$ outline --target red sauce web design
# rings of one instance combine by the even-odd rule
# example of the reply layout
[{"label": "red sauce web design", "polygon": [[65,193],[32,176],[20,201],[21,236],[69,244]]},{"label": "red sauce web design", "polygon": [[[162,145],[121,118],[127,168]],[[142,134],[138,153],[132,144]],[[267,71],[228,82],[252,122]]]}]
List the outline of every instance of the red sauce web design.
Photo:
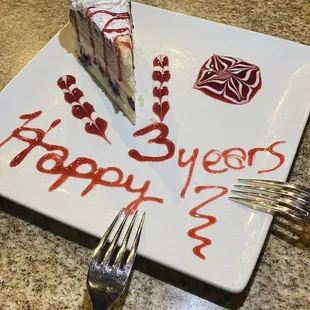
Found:
[{"label": "red sauce web design", "polygon": [[201,68],[194,86],[194,88],[201,91],[207,95],[225,102],[232,104],[240,105],[248,103],[260,89],[262,84],[261,75],[259,67],[237,58],[226,56],[213,55],[205,62]]},{"label": "red sauce web design", "polygon": [[[205,229],[216,223],[216,216],[202,211],[213,202],[224,197],[229,190],[221,184],[197,184],[195,178],[198,170],[207,174],[224,174],[232,171],[250,168],[255,169],[254,165],[258,154],[268,154],[269,158],[273,158],[275,163],[270,167],[258,170],[257,173],[262,174],[268,173],[279,169],[285,161],[285,156],[276,149],[286,141],[275,141],[267,146],[261,146],[246,150],[240,147],[235,147],[222,150],[212,149],[205,151],[196,148],[189,150],[182,148],[176,149],[174,142],[168,139],[169,133],[169,127],[165,122],[167,114],[170,110],[168,83],[171,77],[169,67],[169,58],[164,55],[158,55],[153,62],[153,92],[154,100],[152,109],[159,121],[149,125],[135,132],[132,136],[137,137],[149,134],[155,131],[160,131],[156,137],[147,141],[151,148],[157,145],[166,145],[166,149],[161,156],[149,156],[141,154],[138,150],[130,150],[129,155],[131,159],[141,162],[162,162],[168,160],[175,160],[180,169],[186,169],[186,177],[183,185],[180,189],[180,197],[184,199],[191,195],[207,196],[198,205],[190,206],[189,215],[199,221],[199,225],[189,229],[187,235],[199,243],[193,248],[193,252],[199,259],[207,259],[202,251],[208,246],[212,244],[212,240],[205,236]],[[135,195],[134,199],[127,204],[126,211],[130,213],[135,211],[142,203],[147,202],[164,203],[164,198],[149,195],[152,180],[145,180],[141,186],[133,186],[135,178],[134,174],[125,175],[121,168],[112,166],[106,167],[99,167],[95,160],[85,157],[78,157],[70,163],[65,164],[69,156],[69,150],[62,145],[46,143],[46,138],[51,131],[56,130],[61,121],[60,119],[54,120],[46,129],[29,127],[31,122],[42,115],[41,110],[33,113],[21,115],[20,119],[24,121],[22,125],[12,131],[11,135],[0,143],[0,148],[14,139],[20,140],[26,144],[25,148],[11,160],[10,166],[15,167],[21,164],[30,153],[36,148],[43,148],[47,153],[37,160],[36,168],[39,172],[58,176],[57,180],[49,187],[49,191],[53,191],[62,186],[69,178],[84,179],[90,181],[82,192],[81,196],[87,195],[97,186],[120,189]],[[107,122],[94,114],[95,110],[93,106],[84,99],[83,92],[77,87],[75,77],[68,75],[58,79],[57,85],[64,91],[64,100],[72,106],[72,115],[85,122],[85,132],[102,137],[106,142],[111,143],[106,136]],[[90,168],[87,172],[79,172],[83,164]],[[55,163],[51,168],[46,168],[46,161]],[[113,182],[109,176],[113,174]],[[32,138],[29,138],[29,133],[32,133]]]}]

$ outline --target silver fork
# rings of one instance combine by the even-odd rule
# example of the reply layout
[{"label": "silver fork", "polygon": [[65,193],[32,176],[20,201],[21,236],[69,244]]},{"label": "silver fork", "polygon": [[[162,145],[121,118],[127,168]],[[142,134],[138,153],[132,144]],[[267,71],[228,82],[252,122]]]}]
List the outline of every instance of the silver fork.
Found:
[{"label": "silver fork", "polygon": [[238,181],[246,185],[234,185],[239,190],[231,190],[232,193],[243,197],[228,197],[234,201],[244,205],[264,210],[271,210],[294,218],[310,224],[310,188],[303,186],[279,181],[256,179],[238,179]]},{"label": "silver fork", "polygon": [[136,255],[137,250],[145,217],[145,212],[142,216],[130,251],[127,257],[125,259],[125,255],[129,238],[137,216],[137,210],[134,214],[118,251],[116,248],[121,234],[128,217],[128,214],[126,214],[114,236],[109,246],[107,243],[110,235],[116,223],[120,218],[124,210],[122,209],[116,217],[101,239],[97,247],[94,251],[87,275],[87,286],[93,305],[94,310],[106,310],[119,298],[125,289],[128,282]]}]

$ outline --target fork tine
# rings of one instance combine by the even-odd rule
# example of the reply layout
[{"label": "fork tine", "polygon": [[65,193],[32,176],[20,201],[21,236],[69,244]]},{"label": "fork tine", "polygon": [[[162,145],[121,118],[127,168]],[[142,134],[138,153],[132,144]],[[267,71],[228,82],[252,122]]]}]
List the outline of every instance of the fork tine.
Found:
[{"label": "fork tine", "polygon": [[119,227],[113,238],[113,239],[106,253],[105,254],[103,261],[103,263],[107,263],[109,262],[116,247],[117,243],[118,240],[120,236],[126,222],[128,218],[128,214],[127,212]]},{"label": "fork tine", "polygon": [[[240,196],[247,197],[252,197],[257,199],[259,198],[264,199],[270,201],[277,201],[284,204],[288,207],[295,209],[297,209],[303,212],[307,213],[308,212],[304,209],[307,209],[308,202],[302,198],[299,197],[295,195],[285,194],[274,191],[267,189],[264,190],[260,188],[258,190],[257,188],[248,186],[248,187],[245,191],[235,190],[231,190],[232,193]],[[235,186],[239,189],[241,187]]]},{"label": "fork tine", "polygon": [[142,217],[139,224],[137,232],[134,239],[133,244],[127,259],[126,264],[129,268],[131,268],[135,259],[140,239],[141,233],[145,219],[145,213],[143,213]]},{"label": "fork tine", "polygon": [[117,215],[102,237],[98,245],[94,251],[93,255],[93,259],[95,259],[98,263],[98,260],[101,255],[103,248],[105,245],[108,239],[110,234],[114,227],[116,223],[125,209],[122,208]]},{"label": "fork tine", "polygon": [[126,233],[116,257],[115,261],[113,265],[117,267],[119,267],[120,266],[126,252],[128,242],[132,229],[137,217],[137,210],[134,214]]},{"label": "fork tine", "polygon": [[302,193],[302,195],[306,197],[310,195],[310,189],[304,186],[285,182],[272,180],[256,179],[238,179],[238,183],[239,182],[251,185],[264,185],[270,187],[277,188],[282,190],[286,190],[291,192],[295,192]]},{"label": "fork tine", "polygon": [[266,211],[269,210],[275,211],[283,214],[288,215],[297,219],[299,219],[308,223],[310,222],[306,211],[303,211],[306,213],[304,214],[298,210],[292,209],[286,206],[282,203],[279,203],[275,201],[265,201],[258,198],[249,198],[233,197],[229,197],[229,199],[233,201],[252,208],[258,207]]},{"label": "fork tine", "polygon": [[231,192],[234,194],[245,197],[246,198],[253,198],[256,200],[260,200],[264,199],[267,203],[279,203],[277,204],[284,206],[282,207],[298,210],[303,213],[304,213],[305,216],[309,213],[303,208],[305,204],[306,206],[306,202],[288,198],[288,199],[281,197],[281,194],[278,194],[266,192],[248,192],[232,190]]},{"label": "fork tine", "polygon": [[255,185],[251,186],[239,185],[235,185],[236,188],[248,191],[264,192],[268,192],[272,195],[273,194],[281,196],[289,197],[305,203],[310,203],[310,195],[305,193],[306,192],[302,191],[290,189],[283,187],[265,186],[261,186]]}]

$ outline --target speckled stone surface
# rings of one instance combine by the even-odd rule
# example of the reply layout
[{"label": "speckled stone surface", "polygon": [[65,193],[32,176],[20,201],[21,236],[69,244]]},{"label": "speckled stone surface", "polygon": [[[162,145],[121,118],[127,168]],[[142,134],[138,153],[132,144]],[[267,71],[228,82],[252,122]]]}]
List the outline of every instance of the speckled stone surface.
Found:
[{"label": "speckled stone surface", "polygon": [[[274,221],[264,249],[250,282],[245,291],[236,295],[229,294],[144,259],[138,258],[132,282],[127,295],[114,309],[137,310],[143,309],[158,310],[242,309],[255,310],[263,309],[304,310],[310,309],[310,225],[292,224],[280,218]],[[86,292],[85,278],[91,250],[96,244],[97,240],[75,230],[0,198],[0,310],[26,310],[91,309],[91,302]],[[146,0],[142,2],[159,7],[288,39],[310,45],[310,0],[234,0],[195,0]],[[1,21],[0,42],[0,90],[4,87],[35,55],[46,43],[67,21],[66,0],[34,0],[22,1],[0,0]],[[310,127],[308,123],[289,180],[310,186]]]}]

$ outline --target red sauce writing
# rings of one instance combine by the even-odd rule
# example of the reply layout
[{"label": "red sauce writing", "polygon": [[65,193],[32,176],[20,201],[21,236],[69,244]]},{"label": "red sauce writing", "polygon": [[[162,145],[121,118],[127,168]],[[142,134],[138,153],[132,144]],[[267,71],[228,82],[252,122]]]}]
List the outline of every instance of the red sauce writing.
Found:
[{"label": "red sauce writing", "polygon": [[[37,147],[43,148],[49,152],[39,159],[36,166],[39,171],[46,174],[59,175],[58,179],[50,186],[49,190],[52,191],[58,188],[70,178],[85,179],[90,181],[88,186],[84,189],[81,195],[83,196],[89,193],[95,186],[99,185],[112,188],[115,187],[125,189],[128,193],[138,194],[138,197],[127,205],[126,212],[133,212],[138,208],[141,203],[149,201],[159,203],[163,202],[163,198],[153,197],[147,195],[151,182],[147,179],[141,187],[133,187],[134,174],[131,174],[126,177],[120,168],[114,167],[99,167],[93,159],[85,157],[79,157],[72,162],[66,165],[65,162],[69,155],[69,150],[63,146],[51,144],[43,141],[49,132],[59,125],[61,121],[58,119],[52,122],[48,129],[45,132],[43,129],[26,127],[27,124],[36,118],[41,115],[41,111],[20,116],[20,119],[26,120],[23,125],[13,131],[11,135],[0,144],[1,147],[13,138],[20,140],[29,145],[11,160],[10,167],[17,167],[29,155],[31,151]],[[79,172],[78,169],[85,165],[90,168],[88,172]],[[49,168],[44,167],[47,161],[54,161],[53,167]],[[29,132],[34,133],[34,138],[29,138],[21,134]],[[112,181],[108,180],[107,175],[112,173],[116,178]]]},{"label": "red sauce writing", "polygon": [[188,175],[184,186],[180,194],[181,198],[184,198],[186,194],[188,188],[192,178],[195,165],[199,153],[199,149],[195,148],[191,156],[188,160],[184,160],[183,157],[185,153],[185,149],[181,149],[179,150],[178,163],[179,167],[183,168],[187,166],[188,165],[190,165]]},{"label": "red sauce writing", "polygon": [[[64,184],[70,178],[89,180],[88,184],[80,195],[84,196],[94,189],[98,185],[111,188],[120,188],[132,194],[137,194],[137,198],[129,203],[126,208],[127,212],[133,212],[144,202],[150,202],[163,203],[163,199],[147,195],[152,181],[146,180],[141,187],[133,187],[134,175],[125,176],[122,170],[117,167],[100,167],[93,159],[85,157],[78,157],[70,163],[65,164],[69,156],[69,150],[63,146],[51,144],[44,141],[48,133],[56,128],[61,121],[57,119],[52,122],[47,130],[27,127],[30,122],[41,115],[41,111],[23,115],[19,118],[25,121],[21,127],[15,129],[9,137],[0,143],[0,148],[14,138],[24,142],[28,145],[16,156],[11,160],[10,167],[16,167],[38,146],[48,151],[37,162],[36,168],[42,173],[58,176],[57,180],[50,186],[49,190],[54,191]],[[203,191],[207,192],[216,191],[214,195],[192,208],[189,212],[190,216],[204,220],[204,223],[189,230],[188,236],[200,242],[193,250],[194,254],[201,259],[207,258],[201,251],[212,243],[210,239],[201,235],[201,231],[216,223],[216,218],[211,215],[202,213],[201,210],[212,202],[226,195],[228,191],[226,187],[219,185],[202,185],[191,188],[192,181],[195,177],[195,171],[198,167],[207,173],[214,174],[222,174],[232,170],[241,170],[253,166],[258,153],[265,153],[277,160],[274,166],[259,170],[259,174],[268,173],[281,167],[285,160],[284,156],[275,149],[286,141],[275,141],[267,147],[259,147],[248,150],[239,147],[235,147],[224,150],[211,149],[203,153],[197,148],[187,155],[185,148],[180,148],[177,153],[178,167],[186,169],[187,174],[184,185],[180,192],[180,197],[185,198],[189,191],[199,194]],[[158,133],[156,137],[147,141],[154,147],[162,146],[164,150],[162,154],[157,156],[145,155],[134,149],[130,150],[128,154],[132,158],[140,162],[162,162],[171,158],[175,155],[176,148],[174,142],[169,139],[169,128],[164,121],[170,109],[168,83],[170,79],[169,60],[167,56],[161,55],[155,58],[153,62],[153,93],[154,101],[152,109],[159,121],[134,132],[133,136],[137,138],[154,132]],[[73,116],[85,122],[85,132],[102,137],[106,142],[111,143],[106,136],[106,131],[108,124],[104,119],[94,116],[95,108],[85,100],[83,92],[76,85],[76,80],[72,75],[67,75],[58,79],[57,85],[63,90],[65,101],[71,105]],[[228,57],[217,58],[213,56],[207,65],[212,65],[212,60],[217,67],[216,71],[202,69],[195,87],[214,97],[212,87],[221,87],[223,79],[229,86],[232,78],[231,68],[243,70],[248,64],[240,60],[235,60]],[[237,78],[243,79],[242,86],[248,86],[242,90],[241,86],[233,92],[225,88],[224,98],[229,97],[230,103],[243,104],[252,98],[261,85],[259,69],[254,66],[250,68],[251,74],[245,77],[240,73]],[[93,10],[91,8],[86,11],[89,22],[89,28],[95,63],[96,59],[95,49],[90,20],[92,16],[98,13],[111,15],[113,17],[106,23],[102,33],[117,33],[114,43],[124,35],[131,35],[130,29],[126,27],[122,28],[113,27],[114,21],[126,20],[131,17],[126,13],[118,14],[103,10]],[[105,74],[108,74],[108,65],[106,57],[106,46],[104,42]],[[73,22],[79,40],[76,17],[74,14]],[[132,50],[131,43],[121,41],[117,44],[123,44]],[[22,133],[34,133],[34,138],[29,138]],[[87,172],[79,172],[81,166],[88,167]],[[52,168],[47,168],[46,162],[53,163]],[[119,67],[119,79],[121,79],[121,72]],[[222,89],[215,88],[217,93]]]},{"label": "red sauce writing", "polygon": [[143,136],[151,132],[156,131],[160,131],[157,137],[148,141],[151,144],[166,145],[166,153],[160,156],[156,156],[142,155],[139,151],[135,150],[130,150],[128,154],[134,159],[141,162],[161,162],[173,157],[175,150],[175,145],[172,141],[167,138],[169,134],[169,130],[168,126],[163,123],[164,119],[170,108],[168,96],[169,92],[168,87],[168,81],[170,80],[169,61],[168,57],[164,55],[158,55],[153,61],[153,72],[152,77],[154,82],[153,87],[153,95],[154,99],[153,110],[154,114],[159,118],[159,122],[154,123],[147,126],[135,132],[133,135],[135,137]]},{"label": "red sauce writing", "polygon": [[164,161],[170,158],[174,155],[175,150],[175,146],[173,142],[166,138],[168,137],[169,131],[168,127],[165,124],[161,123],[155,123],[135,132],[133,137],[136,137],[144,135],[155,130],[159,130],[159,135],[155,138],[149,140],[149,143],[153,143],[161,145],[165,145],[167,149],[166,154],[158,156],[152,156],[142,155],[136,150],[130,150],[129,152],[129,156],[137,160],[138,161],[144,162],[146,161],[151,162],[155,162]]},{"label": "red sauce writing", "polygon": [[[253,166],[257,153],[264,152],[275,157],[278,161],[276,165],[267,169],[258,171],[259,174],[271,172],[282,166],[285,160],[285,156],[274,149],[279,145],[285,143],[285,141],[277,141],[266,147],[261,147],[250,149],[248,152],[241,148],[232,148],[222,151],[213,149],[206,152],[201,159],[201,167],[208,173],[215,174],[219,174],[227,172],[230,170],[239,170]],[[198,213],[198,210],[215,200],[227,194],[227,188],[219,185],[215,186],[201,186],[195,187],[194,191],[198,193],[205,189],[221,189],[221,192],[217,195],[207,200],[190,210],[190,216],[206,219],[206,223],[189,230],[188,234],[190,237],[201,241],[200,245],[194,247],[193,251],[200,259],[205,259],[205,256],[200,252],[203,248],[211,244],[211,240],[203,236],[197,235],[197,232],[216,223],[216,218],[210,215]],[[185,149],[180,149],[178,155],[178,164],[180,168],[186,168],[188,165],[188,174],[183,188],[180,193],[181,198],[185,198],[193,177],[196,164],[198,162],[199,154],[199,149],[195,148],[188,159],[184,159],[186,151]],[[224,168],[217,168],[218,165],[224,165]]]},{"label": "red sauce writing", "polygon": [[[243,104],[249,101],[259,89],[261,85],[261,80],[259,68],[255,66],[234,58],[220,57],[215,55],[206,63],[213,68],[210,69],[203,67],[195,85],[196,88],[201,90],[211,96],[214,96],[212,87],[217,87],[217,82],[219,86],[228,85],[224,90],[216,89],[218,99],[225,99],[229,98],[228,102],[238,104]],[[160,132],[156,137],[147,141],[151,144],[164,145],[166,149],[165,153],[160,156],[153,156],[142,154],[137,150],[129,150],[129,156],[138,161],[143,162],[159,162],[164,161],[174,156],[175,152],[175,144],[167,138],[169,134],[169,127],[163,123],[170,108],[168,96],[169,95],[168,82],[171,78],[169,68],[169,61],[168,57],[164,55],[160,55],[153,60],[153,95],[154,99],[153,110],[154,114],[158,117],[159,122],[148,126],[135,132],[134,137],[144,136],[156,130]],[[253,166],[257,153],[264,152],[269,154],[277,158],[278,162],[275,166],[262,170],[258,171],[259,174],[271,172],[282,166],[285,160],[285,156],[274,149],[285,141],[277,141],[266,147],[260,147],[251,149],[247,151],[239,147],[231,148],[222,151],[213,149],[209,150],[202,156],[200,169],[202,168],[205,172],[213,174],[220,174],[228,172],[230,170],[239,170]],[[227,188],[220,185],[214,186],[198,186],[194,190],[197,194],[203,190],[220,189],[221,192],[190,210],[190,216],[206,219],[206,223],[189,230],[188,234],[190,237],[201,241],[201,243],[192,250],[201,260],[206,258],[201,252],[203,248],[211,244],[211,240],[197,234],[197,232],[216,223],[216,218],[210,215],[198,213],[199,210],[213,201],[223,196],[228,192]],[[199,159],[200,150],[196,148],[192,151],[191,155],[186,158],[186,149],[180,148],[178,152],[178,164],[180,168],[188,168],[188,171],[185,183],[180,193],[181,198],[185,198],[193,179],[196,165]],[[237,89],[229,90],[231,79],[237,79],[241,86]],[[250,72],[245,78],[243,74],[246,69]]]},{"label": "red sauce writing", "polygon": [[[259,174],[267,173],[275,170],[282,166],[285,160],[285,156],[274,149],[279,145],[285,143],[285,141],[277,141],[266,147],[261,147],[250,149],[248,152],[241,148],[232,148],[222,151],[213,149],[206,152],[203,156],[201,162],[202,168],[208,173],[215,174],[219,174],[227,172],[230,170],[240,170],[254,165],[257,153],[262,152],[269,154],[275,157],[279,161],[276,165],[267,169],[261,170],[257,170]],[[199,155],[199,149],[195,148],[188,160],[184,160],[185,153],[185,149],[179,149],[178,163],[179,167],[184,168],[190,166],[185,184],[180,194],[181,197],[184,198],[193,176],[194,171]],[[224,164],[224,168],[216,168],[219,164]]]}]

